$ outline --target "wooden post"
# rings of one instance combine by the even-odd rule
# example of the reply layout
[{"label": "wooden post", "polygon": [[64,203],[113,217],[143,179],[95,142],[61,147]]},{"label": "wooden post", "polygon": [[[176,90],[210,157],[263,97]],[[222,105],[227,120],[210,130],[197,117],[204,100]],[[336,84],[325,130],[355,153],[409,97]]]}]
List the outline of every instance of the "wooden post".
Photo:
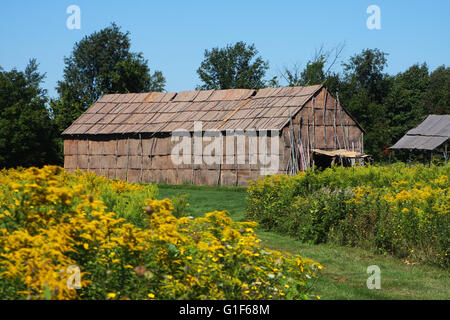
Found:
[{"label": "wooden post", "polygon": [[[195,149],[193,143],[193,139],[191,139],[191,147],[192,152],[191,165],[191,184],[194,184],[194,176],[195,158]],[[195,133],[195,131],[193,135],[194,137]]]},{"label": "wooden post", "polygon": [[126,179],[125,179],[128,183],[128,173],[129,161],[130,145],[129,140],[129,136],[127,139],[127,149],[128,147],[127,154],[126,169]]},{"label": "wooden post", "polygon": [[76,170],[80,169],[79,168],[79,155],[78,157],[79,151],[79,147],[78,149],[79,144],[79,140],[75,140],[76,142],[76,147],[77,145],[76,150]]},{"label": "wooden post", "polygon": [[[315,98],[313,98],[312,101],[312,114],[313,112],[312,127],[313,125],[312,132],[313,135],[312,140],[312,149],[314,149],[316,148],[315,141]],[[314,151],[312,151],[312,165],[314,171],[315,162],[314,157]]]},{"label": "wooden post", "polygon": [[312,123],[313,127],[312,129],[313,133],[312,142],[312,148],[314,149],[316,148],[315,141],[315,98],[313,98],[312,101],[312,108],[313,116]]},{"label": "wooden post", "polygon": [[89,173],[90,169],[90,142],[89,138],[87,139],[88,145],[88,151],[87,149],[88,153],[88,166],[87,170]]},{"label": "wooden post", "polygon": [[300,158],[302,167],[302,171],[305,171],[307,168],[305,156],[304,144],[303,144],[301,132],[302,128],[303,119],[299,114],[299,124],[298,139],[300,155]]},{"label": "wooden post", "polygon": [[308,157],[308,167],[312,166],[311,165],[311,153],[312,149],[311,147],[310,132],[309,127],[310,129],[310,121],[309,116],[308,114],[307,127],[307,139]]},{"label": "wooden post", "polygon": [[291,170],[292,174],[296,174],[299,170],[299,160],[301,160],[300,149],[299,151],[299,146],[296,142],[295,135],[292,118],[292,117],[289,111],[290,122],[289,120],[290,129],[289,127],[290,142],[291,152],[292,166]]},{"label": "wooden post", "polygon": [[336,150],[337,146],[337,138],[336,121],[336,99],[334,102],[333,122],[334,138],[334,150]]},{"label": "wooden post", "polygon": [[[103,140],[101,144],[103,146],[100,148],[101,152],[100,163],[100,174],[102,174],[103,169],[103,165],[104,149],[104,143]],[[105,175],[106,177],[106,174]]]},{"label": "wooden post", "polygon": [[339,104],[340,122],[340,125],[342,130],[343,138],[344,149],[348,150],[347,141],[345,130],[343,123],[342,112],[342,108],[340,104],[341,103],[337,103]]},{"label": "wooden post", "polygon": [[140,133],[139,132],[140,148],[141,165],[140,168],[140,175],[139,182],[142,183],[143,173],[143,148],[142,137]]},{"label": "wooden post", "polygon": [[[237,139],[238,139],[235,133],[233,133],[233,151],[234,155],[233,159],[236,166],[236,170],[235,185],[238,186],[239,182],[239,169],[238,156],[237,151],[238,153]],[[249,173],[250,177],[252,176],[252,172],[251,168],[250,159],[249,160]],[[247,154],[246,150],[245,149],[245,144],[244,146],[244,153]]]},{"label": "wooden post", "polygon": [[221,183],[221,172],[222,166],[220,162],[219,165],[219,169],[218,174],[217,185],[220,185]]},{"label": "wooden post", "polygon": [[364,153],[364,134],[365,133],[361,132],[361,153]]},{"label": "wooden post", "polygon": [[118,154],[118,138],[116,137],[115,155],[115,179],[117,179],[117,170]]},{"label": "wooden post", "polygon": [[347,139],[348,139],[347,142],[348,150],[350,150],[350,129],[349,122],[348,119],[346,123]]},{"label": "wooden post", "polygon": [[447,153],[447,146],[448,148],[447,144],[448,146],[447,142],[444,147],[444,160],[446,164],[447,162],[447,158],[448,160]]},{"label": "wooden post", "polygon": [[324,145],[325,149],[328,149],[327,140],[326,120],[326,107],[328,95],[328,91],[327,89],[324,100],[323,113],[323,118],[324,136]]},{"label": "wooden post", "polygon": [[152,158],[153,160],[153,150],[156,137],[151,137],[152,141],[152,143],[150,147],[149,155],[150,161],[150,179],[153,183],[153,169],[152,171],[153,164]]}]

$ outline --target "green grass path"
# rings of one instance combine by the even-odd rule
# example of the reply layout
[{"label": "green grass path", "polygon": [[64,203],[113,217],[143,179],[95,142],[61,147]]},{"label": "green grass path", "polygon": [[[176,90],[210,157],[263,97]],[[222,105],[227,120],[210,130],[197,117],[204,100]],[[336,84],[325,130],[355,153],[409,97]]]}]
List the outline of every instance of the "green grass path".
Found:
[{"label": "green grass path", "polygon": [[[257,230],[257,234],[262,241],[262,245],[268,248],[298,254],[316,260],[324,266],[321,276],[315,282],[312,290],[313,294],[320,295],[322,299],[450,299],[450,272],[439,268],[425,265],[409,265],[394,257],[376,254],[366,250],[327,244],[316,245],[299,242],[292,238],[271,232]],[[231,218],[237,221],[245,220],[246,193],[244,188],[224,187],[216,187],[159,185],[159,199],[170,198],[179,194],[188,194],[189,214],[196,217],[215,210],[227,210],[230,214]],[[378,265],[381,270],[381,290],[369,290],[366,285],[366,281],[369,276],[366,272],[369,265]]]}]

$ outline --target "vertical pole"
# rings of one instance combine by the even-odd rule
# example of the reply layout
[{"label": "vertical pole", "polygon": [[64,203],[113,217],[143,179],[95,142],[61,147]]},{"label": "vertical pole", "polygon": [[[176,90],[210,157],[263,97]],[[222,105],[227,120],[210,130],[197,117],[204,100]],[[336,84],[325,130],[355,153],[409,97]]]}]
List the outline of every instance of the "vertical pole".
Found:
[{"label": "vertical pole", "polygon": [[[100,173],[101,175],[103,170],[103,166],[104,150],[104,141],[99,142],[101,143],[101,149],[100,147],[101,152],[100,161]],[[106,177],[106,174],[105,175]]]},{"label": "vertical pole", "polygon": [[218,177],[217,181],[217,185],[220,185],[221,183],[221,171],[222,167],[220,162],[219,164]]},{"label": "vertical pole", "polygon": [[89,173],[90,169],[90,142],[89,138],[87,139],[88,145],[88,151],[87,149],[88,153],[88,166],[87,170]]},{"label": "vertical pole", "polygon": [[316,148],[315,141],[315,98],[313,98],[312,103],[312,107],[313,117],[312,121],[313,129],[312,148],[314,149]]},{"label": "vertical pole", "polygon": [[129,136],[127,139],[127,149],[128,147],[127,154],[126,169],[126,179],[125,179],[128,183],[128,175],[129,161],[130,145],[129,140]]},{"label": "vertical pole", "polygon": [[195,138],[195,131],[192,135],[193,139],[190,139],[192,154],[192,158],[190,164],[191,162],[191,184],[193,185],[194,183],[195,167],[196,149],[194,140]]},{"label": "vertical pole", "polygon": [[447,142],[444,147],[444,159],[446,165],[447,163],[447,158],[448,160],[447,155]]},{"label": "vertical pole", "polygon": [[336,123],[336,101],[335,99],[334,106],[333,122],[334,136],[334,150],[336,150],[337,146],[337,138],[338,140],[337,136]]},{"label": "vertical pole", "polygon": [[150,147],[149,155],[150,159],[150,179],[153,183],[154,182],[153,179],[153,160],[152,162],[153,156],[153,150],[156,137],[152,137],[152,143]]},{"label": "vertical pole", "polygon": [[324,99],[323,112],[323,117],[324,135],[324,145],[325,149],[328,149],[327,140],[326,120],[326,107],[328,95],[328,90],[326,90],[326,94]]},{"label": "vertical pole", "polygon": [[342,106],[340,105],[339,96],[337,93],[338,104],[339,108],[340,120],[340,125],[342,130],[343,138],[344,149],[348,150],[347,142],[346,137],[345,130],[343,122],[342,113]]},{"label": "vertical pole", "polygon": [[311,154],[312,148],[311,148],[310,131],[310,121],[309,116],[308,114],[307,127],[307,139],[308,157],[308,169],[311,165]]},{"label": "vertical pole", "polygon": [[143,171],[143,149],[142,138],[141,134],[139,134],[140,146],[140,155],[141,159],[140,174],[139,182],[142,183]]},{"label": "vertical pole", "polygon": [[118,138],[116,137],[115,155],[115,179],[117,179],[117,170],[118,154]]},{"label": "vertical pole", "polygon": [[350,149],[350,140],[351,142],[350,135],[350,130],[349,121],[347,120],[346,124],[347,140],[347,144],[349,151]]},{"label": "vertical pole", "polygon": [[76,142],[76,170],[80,169],[79,168],[79,150],[78,146],[79,144],[79,140],[75,140]]},{"label": "vertical pole", "polygon": [[361,153],[364,153],[364,134],[365,133],[361,132]]}]

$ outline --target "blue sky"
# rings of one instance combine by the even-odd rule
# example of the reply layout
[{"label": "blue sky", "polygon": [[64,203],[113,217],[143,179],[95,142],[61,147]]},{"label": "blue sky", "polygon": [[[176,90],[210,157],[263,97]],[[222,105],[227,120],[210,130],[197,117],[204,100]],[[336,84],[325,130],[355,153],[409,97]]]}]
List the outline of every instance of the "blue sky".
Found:
[{"label": "blue sky", "polygon": [[[204,50],[240,41],[254,43],[261,56],[271,64],[266,78],[277,75],[282,68],[296,63],[303,66],[320,46],[331,48],[342,42],[346,44],[341,57],[341,62],[365,48],[378,48],[389,54],[387,73],[394,74],[404,70],[415,63],[427,62],[431,70],[441,65],[450,65],[450,0],[419,1],[411,0],[378,0],[266,1],[234,0],[222,1],[204,0],[167,1],[131,0],[127,1],[79,0],[43,0],[39,1],[15,0],[2,2],[0,6],[0,66],[6,70],[17,68],[22,71],[30,58],[36,58],[40,64],[40,71],[47,74],[44,86],[53,98],[56,94],[54,88],[58,80],[62,79],[64,65],[63,58],[71,53],[74,43],[93,32],[102,29],[114,21],[125,31],[130,31],[133,52],[143,52],[152,70],[161,70],[167,81],[166,91],[193,90],[200,82],[196,72],[203,58]],[[81,30],[69,30],[66,26],[67,15],[66,10],[69,5],[78,5],[81,10]],[[372,4],[381,8],[381,30],[369,30],[366,26],[367,15],[366,10]],[[341,70],[338,64],[336,71]]]}]

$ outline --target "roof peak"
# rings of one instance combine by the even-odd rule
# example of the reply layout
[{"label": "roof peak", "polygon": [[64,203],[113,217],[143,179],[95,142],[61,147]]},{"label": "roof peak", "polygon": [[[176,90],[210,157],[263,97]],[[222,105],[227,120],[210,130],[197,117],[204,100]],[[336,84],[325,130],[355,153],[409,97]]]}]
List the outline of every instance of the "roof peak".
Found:
[{"label": "roof peak", "polygon": [[154,92],[156,91],[141,93],[123,93],[105,94],[96,102],[120,102],[125,103],[138,102],[179,102],[194,101],[198,102],[205,101],[229,101],[246,99],[253,96],[257,98],[267,97],[271,96],[275,97],[296,96],[309,95],[323,86],[323,85],[298,86],[275,87],[256,89],[243,89],[237,88],[229,89],[197,90],[174,92]]}]

